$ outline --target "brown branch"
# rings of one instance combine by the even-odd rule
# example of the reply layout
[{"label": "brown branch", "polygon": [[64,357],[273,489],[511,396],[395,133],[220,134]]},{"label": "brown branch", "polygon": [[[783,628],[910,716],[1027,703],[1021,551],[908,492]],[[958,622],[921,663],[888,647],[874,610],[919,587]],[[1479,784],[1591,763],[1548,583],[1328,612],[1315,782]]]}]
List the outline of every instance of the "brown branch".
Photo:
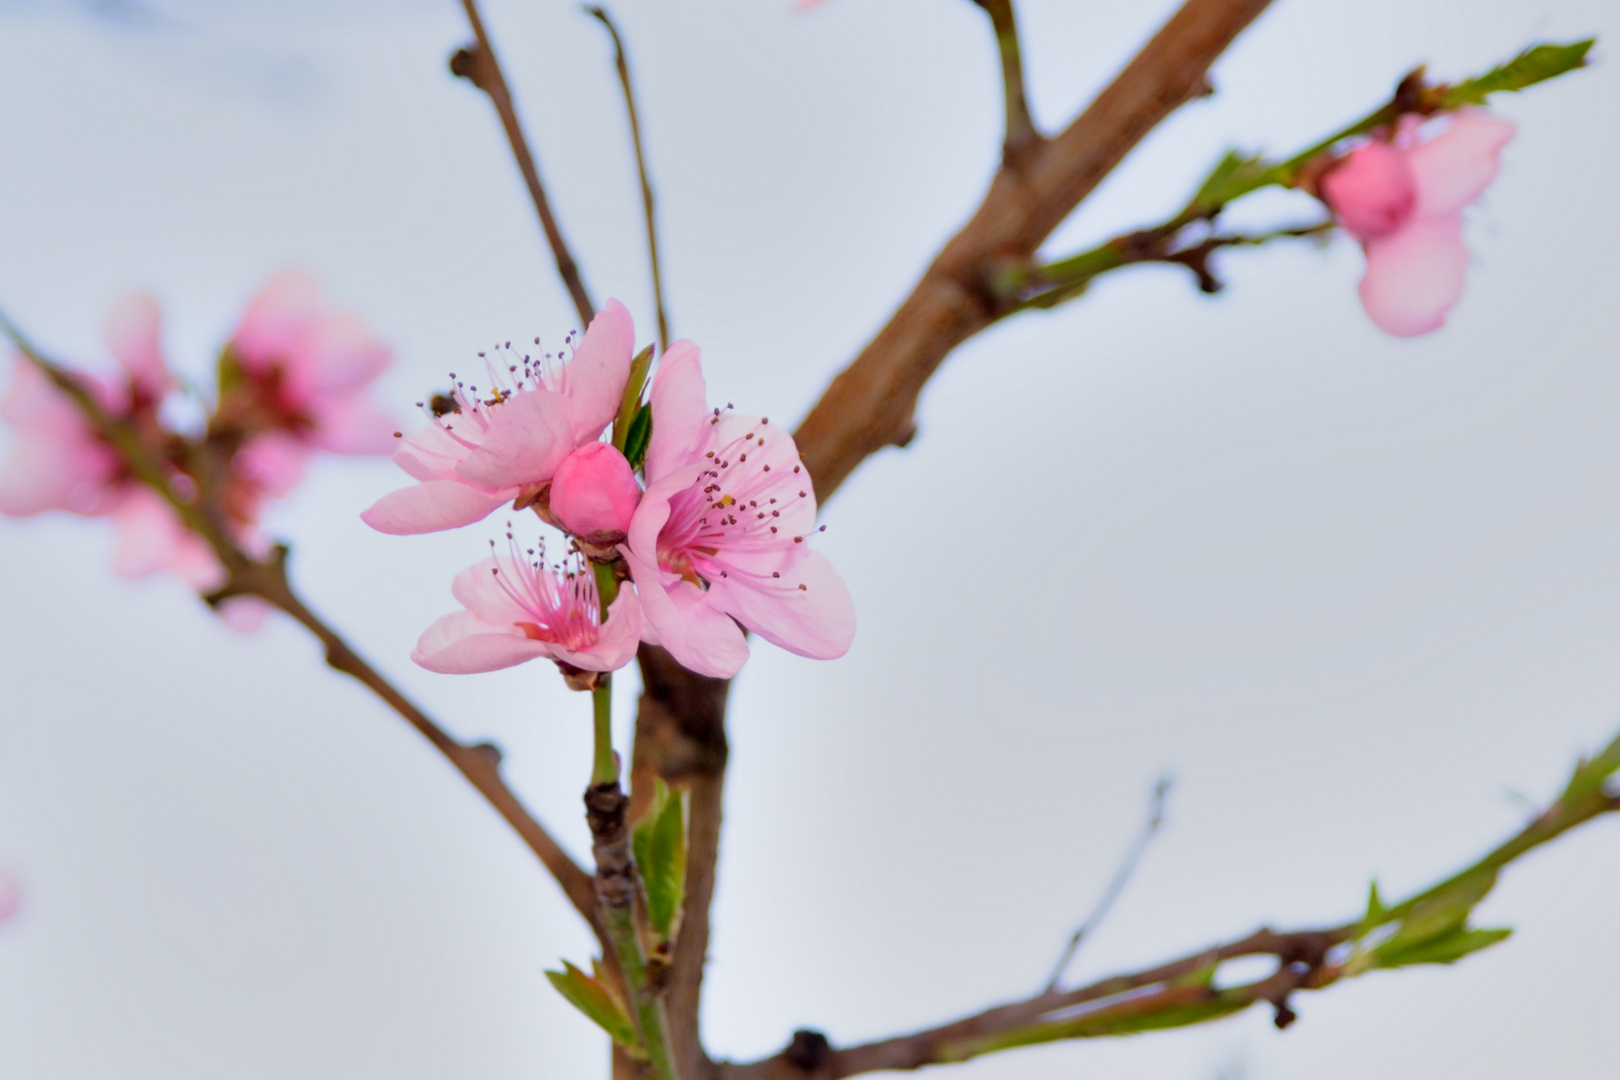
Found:
[{"label": "brown branch", "polygon": [[500,775],[501,752],[491,743],[463,744],[450,735],[384,678],[302,602],[290,586],[284,570],[284,548],[279,548],[271,562],[249,562],[232,568],[226,587],[207,598],[213,604],[234,595],[254,595],[272,603],[302,624],[325,645],[327,665],[362,682],[431,743],[479,791],[546,867],[577,911],[600,931],[592,876],[577,865],[515,795]]},{"label": "brown branch", "polygon": [[989,14],[996,37],[1004,85],[1005,128],[1003,147],[1003,165],[1007,168],[1018,168],[1030,152],[1044,141],[1034,123],[1029,110],[1022,67],[1021,45],[1012,0],[973,0]]},{"label": "brown branch", "polygon": [[656,777],[690,792],[686,888],[679,933],[667,977],[666,1005],[670,1037],[679,1075],[686,1080],[701,1080],[714,1070],[701,1045],[699,1027],[701,992],[711,926],[710,911],[715,884],[722,816],[722,796],[728,749],[723,722],[730,683],[685,671],[664,649],[643,644],[638,655],[644,690],[639,703],[632,760],[632,820],[641,817],[650,803]]},{"label": "brown branch", "polygon": [[463,0],[463,6],[475,37],[475,43],[454,53],[450,60],[450,70],[457,76],[467,78],[486,93],[495,107],[539,217],[544,233],[554,255],[558,272],[576,308],[583,329],[589,324],[595,309],[583,284],[577,264],[568,248],[552,212],[535,163],[520,125],[506,80],[483,25],[475,0]]},{"label": "brown branch", "polygon": [[1265,9],[1269,0],[1188,0],[1125,69],[1066,130],[1034,151],[1016,173],[1004,169],[996,176],[980,208],[935,259],[906,300],[850,366],[837,376],[794,434],[824,501],[866,457],[888,445],[906,445],[914,433],[914,408],[923,385],[953,349],[1005,314],[990,285],[999,267],[1030,261],[1043,241],[1150,130],[1184,102],[1207,92],[1206,71],[1237,34]]}]

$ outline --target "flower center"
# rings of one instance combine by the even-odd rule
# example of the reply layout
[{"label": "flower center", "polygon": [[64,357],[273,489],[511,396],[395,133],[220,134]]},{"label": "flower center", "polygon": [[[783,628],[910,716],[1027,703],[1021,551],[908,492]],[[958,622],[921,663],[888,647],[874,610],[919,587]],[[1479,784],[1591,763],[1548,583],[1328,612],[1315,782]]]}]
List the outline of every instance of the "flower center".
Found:
[{"label": "flower center", "polygon": [[[657,554],[660,567],[701,586],[721,578],[742,577],[763,582],[781,578],[777,570],[761,572],[758,567],[783,564],[805,537],[784,526],[784,513],[810,495],[809,479],[798,462],[771,461],[766,418],[745,427],[745,433],[721,444],[715,432],[723,417],[718,408],[710,420],[710,443],[717,444],[703,453],[708,466],[693,485],[670,498],[670,514],[658,537]],[[784,581],[784,588],[797,587]]]},{"label": "flower center", "polygon": [[507,532],[510,557],[495,568],[494,575],[502,592],[530,618],[517,620],[513,624],[530,639],[557,645],[574,652],[594,646],[600,638],[600,604],[594,577],[577,552],[558,564],[546,567],[544,541],[539,541],[536,548],[520,551],[511,533]]}]

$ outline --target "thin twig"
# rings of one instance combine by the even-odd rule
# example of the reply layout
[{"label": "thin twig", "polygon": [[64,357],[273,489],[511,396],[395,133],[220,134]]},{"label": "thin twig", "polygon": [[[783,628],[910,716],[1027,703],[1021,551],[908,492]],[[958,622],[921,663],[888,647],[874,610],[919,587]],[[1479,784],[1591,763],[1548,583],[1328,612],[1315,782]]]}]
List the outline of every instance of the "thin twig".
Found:
[{"label": "thin twig", "polygon": [[603,23],[612,39],[615,51],[615,66],[623,91],[635,153],[642,196],[660,348],[668,348],[670,337],[663,295],[656,224],[654,193],[647,168],[635,97],[627,57],[619,31],[606,10],[599,6],[587,6],[584,10]]},{"label": "thin twig", "polygon": [[580,276],[578,265],[568,248],[552,212],[535,163],[520,125],[506,80],[486,32],[475,0],[461,0],[475,37],[475,45],[458,50],[450,59],[451,73],[469,79],[489,96],[498,114],[555,258],[557,270],[571,298],[583,328],[589,325],[595,310]]},{"label": "thin twig", "polygon": [[1021,46],[1012,0],[974,0],[990,17],[996,36],[1004,86],[1005,128],[1003,151],[1003,167],[1016,168],[1025,153],[1042,142],[1043,138],[1035,126],[1029,110],[1022,67]]},{"label": "thin twig", "polygon": [[1173,780],[1168,775],[1158,779],[1153,790],[1148,819],[1091,912],[1073,934],[1060,957],[1044,990],[1048,994],[1055,992],[1062,977],[1084,939],[1094,933],[1126,885],[1163,822],[1165,801]]},{"label": "thin twig", "polygon": [[0,330],[79,408],[99,437],[117,452],[133,478],[153,490],[169,504],[186,527],[209,544],[228,576],[223,586],[205,598],[213,605],[233,596],[254,595],[284,611],[311,631],[325,646],[327,664],[363,683],[439,750],[513,828],[553,876],[578,912],[598,928],[593,879],[569,857],[509,788],[499,773],[499,752],[492,744],[465,745],[456,740],[374,669],[296,595],[285,573],[286,548],[278,546],[267,560],[257,560],[246,554],[230,535],[206,485],[201,485],[196,498],[179,499],[169,482],[166,467],[129,424],[109,414],[81,380],[38,350],[9,319],[0,313]]}]

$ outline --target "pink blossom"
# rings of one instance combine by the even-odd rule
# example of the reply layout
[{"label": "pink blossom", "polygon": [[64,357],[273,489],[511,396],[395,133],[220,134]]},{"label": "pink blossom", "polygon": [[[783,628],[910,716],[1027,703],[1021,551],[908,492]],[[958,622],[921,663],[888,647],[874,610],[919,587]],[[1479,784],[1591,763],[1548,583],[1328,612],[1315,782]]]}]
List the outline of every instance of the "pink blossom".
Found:
[{"label": "pink blossom", "polygon": [[551,515],[566,530],[589,544],[610,547],[625,539],[641,492],[629,463],[620,451],[606,442],[591,442],[575,451],[558,466],[551,487],[549,505]]},{"label": "pink blossom", "polygon": [[15,879],[4,870],[0,868],[0,924],[16,915],[21,905],[21,890]]},{"label": "pink blossom", "polygon": [[610,606],[605,623],[600,618],[599,597],[592,570],[577,560],[566,566],[546,568],[543,544],[537,561],[529,561],[514,545],[509,557],[492,557],[456,575],[451,592],[467,609],[438,619],[422,636],[411,658],[433,672],[456,674],[492,671],[542,657],[585,671],[612,671],[624,666],[635,654],[642,630],[641,611],[634,591],[625,587]]},{"label": "pink blossom", "polygon": [[1358,290],[1365,309],[1378,327],[1396,336],[1413,336],[1437,329],[1462,295],[1468,256],[1462,237],[1462,210],[1478,199],[1498,172],[1500,149],[1513,137],[1513,125],[1479,110],[1457,113],[1443,132],[1425,141],[1419,138],[1417,117],[1406,118],[1393,143],[1374,141],[1355,149],[1321,179],[1321,194],[1343,227],[1362,243],[1368,263]]},{"label": "pink blossom", "polygon": [[[38,365],[20,354],[15,360],[13,382],[0,407],[0,417],[13,426],[15,438],[12,454],[0,476],[0,514],[30,516],[53,510],[113,519],[119,530],[113,565],[120,577],[135,578],[170,571],[201,593],[223,585],[225,572],[206,543],[186,529],[168,502],[130,475],[113,448],[100,439],[74,401],[56,387]],[[115,305],[107,323],[105,340],[124,371],[120,380],[75,373],[109,415],[163,439],[156,411],[173,382],[161,351],[159,310],[150,297],[132,296]],[[228,500],[239,540],[260,553],[268,547],[254,531],[258,494],[237,483]],[[220,615],[235,628],[247,630],[263,619],[263,603],[243,596],[221,604]],[[178,487],[191,482],[177,471],[172,478]]]},{"label": "pink blossom", "polygon": [[391,363],[390,351],[371,337],[359,317],[331,311],[322,303],[316,283],[306,275],[290,272],[276,277],[253,298],[226,350],[235,371],[227,371],[219,418],[238,427],[249,435],[235,463],[246,479],[268,494],[284,495],[297,485],[312,451],[360,455],[389,453],[393,447],[394,422],[369,399],[369,386]]},{"label": "pink blossom", "polygon": [[749,656],[742,627],[795,654],[827,660],[846,653],[855,630],[853,606],[845,585],[825,557],[807,548],[815,526],[816,500],[792,438],[764,420],[707,408],[698,347],[679,341],[663,358],[651,392],[653,429],[644,471],[649,484],[632,520],[627,544],[620,546],[642,601],[645,640],[665,646],[687,669],[716,678],[733,676]]},{"label": "pink blossom", "polygon": [[[634,330],[629,313],[613,299],[592,321],[569,360],[554,367],[517,355],[504,372],[491,368],[492,385],[483,392],[457,381],[450,410],[434,416],[432,425],[405,441],[393,459],[420,483],[385,496],[361,515],[370,526],[391,535],[423,533],[470,524],[522,496],[534,496],[551,482],[559,465],[577,448],[596,441],[617,413],[632,361]],[[517,378],[515,388],[504,385],[509,376]]]}]

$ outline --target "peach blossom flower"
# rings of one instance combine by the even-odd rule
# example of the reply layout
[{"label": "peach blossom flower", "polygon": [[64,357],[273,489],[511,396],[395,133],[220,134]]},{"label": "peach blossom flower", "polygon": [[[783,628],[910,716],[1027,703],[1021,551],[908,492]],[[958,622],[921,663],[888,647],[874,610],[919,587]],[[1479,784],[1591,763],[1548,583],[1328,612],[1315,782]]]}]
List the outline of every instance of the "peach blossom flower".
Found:
[{"label": "peach blossom flower", "polygon": [[714,677],[731,677],[743,666],[749,652],[742,627],[795,654],[824,660],[844,655],[852,641],[856,620],[848,591],[826,557],[807,548],[817,515],[813,489],[791,436],[762,420],[707,408],[698,347],[678,341],[663,358],[651,392],[653,428],[645,465],[647,488],[633,517],[627,544],[620,545],[642,601],[645,640],[665,647],[688,669]]},{"label": "peach blossom flower", "polygon": [[1476,109],[1456,114],[1442,133],[1427,139],[1420,138],[1418,117],[1405,118],[1393,142],[1371,141],[1359,147],[1334,166],[1321,180],[1321,195],[1342,226],[1362,243],[1367,266],[1358,290],[1366,311],[1378,327],[1395,336],[1414,336],[1437,329],[1462,295],[1468,256],[1462,237],[1462,210],[1479,198],[1499,170],[1500,149],[1513,137],[1514,125]]},{"label": "peach blossom flower", "polygon": [[317,450],[350,455],[386,454],[392,451],[395,423],[369,399],[369,386],[391,363],[390,350],[373,339],[358,316],[331,311],[322,303],[316,282],[305,274],[290,272],[276,277],[254,297],[227,347],[227,364],[219,418],[240,428],[248,436],[235,464],[255,486],[272,495],[285,495],[301,480],[310,454]]},{"label": "peach blossom flower", "polygon": [[[0,407],[0,417],[12,425],[16,436],[12,454],[0,476],[0,512],[10,516],[31,516],[51,510],[114,518],[120,532],[113,566],[121,576],[135,578],[161,571],[174,572],[194,588],[206,591],[223,583],[223,570],[205,544],[185,529],[167,503],[128,474],[115,451],[100,439],[73,401],[59,390],[36,364],[20,354],[15,361],[13,382]],[[155,411],[172,382],[160,346],[160,316],[154,300],[134,295],[115,306],[107,325],[107,344],[124,370],[118,382],[82,373],[76,375],[111,415],[157,427]]]},{"label": "peach blossom flower", "polygon": [[643,627],[636,593],[623,588],[608,610],[606,622],[600,619],[599,596],[592,571],[577,558],[561,566],[546,568],[543,544],[537,554],[520,552],[513,543],[509,557],[491,557],[457,574],[451,592],[466,609],[438,619],[421,637],[411,659],[431,671],[454,674],[487,672],[545,656],[567,670],[610,671],[624,666],[634,657]]},{"label": "peach blossom flower", "polygon": [[625,539],[641,492],[629,463],[619,450],[606,442],[593,442],[579,448],[563,461],[556,471],[550,492],[549,511],[554,520],[567,531],[590,545],[610,548]]},{"label": "peach blossom flower", "polygon": [[[482,393],[458,380],[448,409],[434,415],[432,425],[405,441],[393,459],[419,483],[385,496],[361,515],[370,526],[391,535],[423,533],[470,524],[522,496],[535,496],[551,482],[559,465],[576,449],[596,441],[618,411],[632,361],[634,330],[629,313],[613,299],[592,321],[569,359],[553,367],[517,355],[504,372],[491,368],[492,385]],[[509,376],[517,381],[514,388],[504,385]]]}]

